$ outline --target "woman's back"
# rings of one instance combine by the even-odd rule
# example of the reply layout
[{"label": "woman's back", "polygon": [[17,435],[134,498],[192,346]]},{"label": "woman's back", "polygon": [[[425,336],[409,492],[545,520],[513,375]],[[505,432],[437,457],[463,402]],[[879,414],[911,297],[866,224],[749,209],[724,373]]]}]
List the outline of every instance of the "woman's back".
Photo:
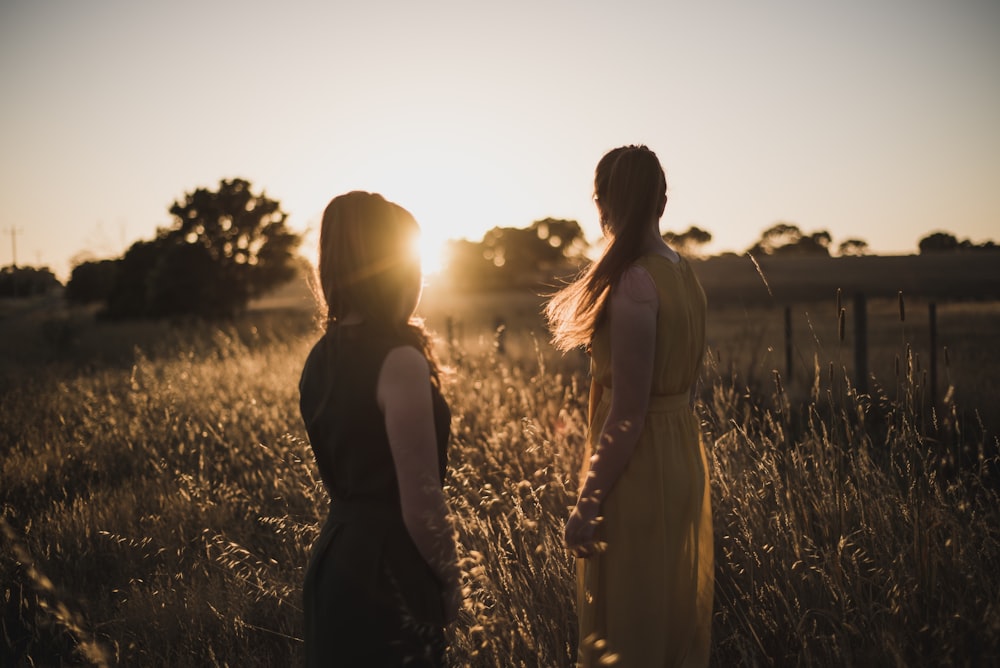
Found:
[{"label": "woman's back", "polygon": [[[308,357],[300,381],[300,407],[321,476],[333,501],[398,501],[398,485],[382,413],[377,402],[376,391],[380,370],[389,350],[408,343],[400,337],[372,331],[363,325],[335,327],[317,342]],[[438,429],[439,468],[442,478],[446,465],[446,448],[449,422],[448,407],[438,391],[433,392],[435,419]]]},{"label": "woman's back", "polygon": [[[313,548],[304,586],[307,665],[348,665],[394,666],[413,659],[413,665],[438,665],[444,646],[440,585],[408,533],[403,517],[397,472],[377,394],[379,375],[390,351],[409,344],[404,337],[387,335],[361,325],[334,327],[317,342],[307,358],[300,381],[300,407],[320,474],[331,499],[330,513]],[[437,388],[432,388],[439,476],[443,478],[450,419],[449,409]],[[429,658],[426,664],[415,660],[420,657]]]},{"label": "woman's back", "polygon": [[[705,334],[706,297],[688,263],[648,254],[636,262],[650,273],[657,291],[656,339],[650,399],[639,438],[625,469],[605,498],[597,536],[606,549],[583,562],[578,600],[581,639],[592,634],[607,641],[608,650],[618,654],[620,666],[706,665],[708,657],[712,603],[712,530],[707,464],[699,438],[698,422],[689,405],[689,393],[701,366]],[[592,370],[597,383],[591,401],[591,448],[595,449],[610,410],[612,390],[610,324],[607,320],[596,330],[592,350]],[[584,645],[581,657],[588,657],[589,649]]]},{"label": "woman's back", "polygon": [[[649,254],[640,258],[636,263],[648,271],[656,286],[659,299],[656,332],[656,349],[653,365],[651,396],[687,394],[701,368],[705,338],[706,297],[688,262],[683,259],[675,262],[661,255]],[[599,384],[607,388],[612,386],[609,324],[605,322],[596,330],[591,352],[593,363],[592,374]]]}]

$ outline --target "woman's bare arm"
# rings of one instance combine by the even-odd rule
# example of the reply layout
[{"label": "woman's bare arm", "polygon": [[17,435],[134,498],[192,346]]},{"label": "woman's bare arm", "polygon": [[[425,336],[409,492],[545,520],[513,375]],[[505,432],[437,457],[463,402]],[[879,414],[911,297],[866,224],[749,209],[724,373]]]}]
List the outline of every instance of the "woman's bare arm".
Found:
[{"label": "woman's bare arm", "polygon": [[398,481],[404,525],[419,551],[443,585],[447,619],[454,620],[460,601],[460,589],[454,533],[444,495],[440,484],[429,366],[426,359],[415,347],[403,346],[391,350],[384,361],[378,380],[377,397],[385,418],[385,423]]},{"label": "woman's bare arm", "polygon": [[652,384],[652,369],[655,350],[658,297],[655,285],[645,268],[634,266],[625,272],[610,294],[608,303],[610,323],[612,383],[611,404],[575,508],[566,527],[566,545],[581,556],[589,556],[593,550],[594,519],[600,514],[601,505],[626,468],[643,427]]}]

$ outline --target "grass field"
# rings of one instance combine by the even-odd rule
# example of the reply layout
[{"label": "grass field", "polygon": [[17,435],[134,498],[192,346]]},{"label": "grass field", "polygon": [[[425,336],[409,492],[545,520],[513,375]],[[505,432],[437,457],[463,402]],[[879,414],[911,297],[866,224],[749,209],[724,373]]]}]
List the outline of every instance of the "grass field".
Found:
[{"label": "grass field", "polygon": [[[326,504],[297,413],[296,379],[316,329],[307,310],[259,310],[223,326],[95,323],[87,313],[56,313],[39,308],[1,320],[0,495],[3,665],[295,666],[301,658],[300,582]],[[921,360],[926,358],[920,302],[909,303],[901,321],[896,299],[870,302],[872,393],[860,396],[853,388],[850,328],[841,340],[833,297],[828,301],[798,304],[793,313],[795,352],[792,377],[784,370],[783,313],[779,307],[732,304],[711,313],[710,348],[698,404],[711,464],[717,563],[713,650],[714,665],[987,665],[1000,659],[1000,507],[998,503],[995,417],[1000,309],[994,304],[940,304],[940,341],[951,351],[940,372],[942,402],[931,410]],[[572,562],[561,545],[562,523],[575,488],[584,435],[585,358],[555,355],[546,344],[534,295],[451,295],[430,291],[424,305],[428,322],[440,335],[440,355],[452,371],[447,391],[454,413],[448,493],[459,531],[468,602],[452,632],[452,665],[495,666],[569,666],[575,642]],[[504,354],[497,354],[496,325],[505,325]]]}]

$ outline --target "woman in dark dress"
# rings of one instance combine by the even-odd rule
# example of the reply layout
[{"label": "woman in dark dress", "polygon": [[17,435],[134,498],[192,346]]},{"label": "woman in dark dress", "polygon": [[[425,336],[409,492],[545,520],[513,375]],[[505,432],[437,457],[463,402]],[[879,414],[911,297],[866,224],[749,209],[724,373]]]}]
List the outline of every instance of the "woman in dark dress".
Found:
[{"label": "woman in dark dress", "polygon": [[415,244],[420,230],[410,212],[376,194],[355,191],[332,199],[324,213],[320,237],[319,278],[327,311],[325,332],[309,354],[300,380],[300,407],[319,472],[331,500],[329,516],[312,550],[304,584],[305,642],[308,666],[441,666],[445,647],[445,626],[456,617],[461,598],[454,537],[442,488],[451,413],[440,391],[437,369],[424,330],[412,317],[421,293],[422,275]]}]

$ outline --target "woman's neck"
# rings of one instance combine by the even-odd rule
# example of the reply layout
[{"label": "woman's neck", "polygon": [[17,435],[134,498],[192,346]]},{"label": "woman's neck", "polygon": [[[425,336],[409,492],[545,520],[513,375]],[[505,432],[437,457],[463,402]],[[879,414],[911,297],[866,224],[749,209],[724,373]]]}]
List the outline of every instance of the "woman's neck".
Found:
[{"label": "woman's neck", "polygon": [[651,226],[649,233],[645,237],[641,246],[641,253],[644,255],[654,254],[663,256],[675,262],[679,260],[679,256],[676,251],[669,246],[664,240],[660,234],[658,224]]}]

